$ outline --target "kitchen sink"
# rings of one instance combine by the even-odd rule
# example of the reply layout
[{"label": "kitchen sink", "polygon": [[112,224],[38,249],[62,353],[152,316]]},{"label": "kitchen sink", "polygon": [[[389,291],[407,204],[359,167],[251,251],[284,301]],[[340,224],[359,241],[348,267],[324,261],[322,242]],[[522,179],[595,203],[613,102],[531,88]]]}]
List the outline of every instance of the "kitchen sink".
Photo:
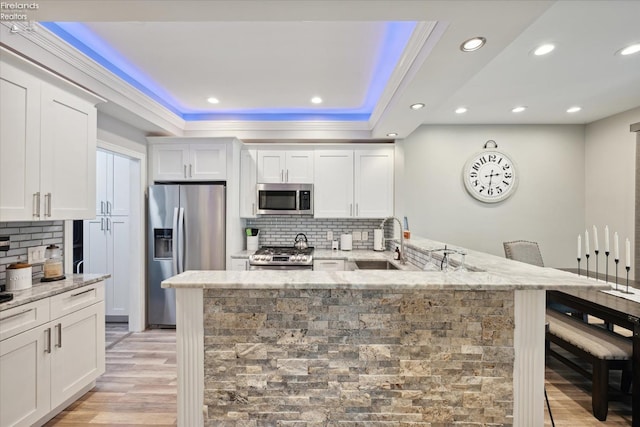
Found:
[{"label": "kitchen sink", "polygon": [[363,270],[367,269],[370,270],[398,270],[398,267],[388,261],[384,260],[360,260],[355,262],[357,268]]}]

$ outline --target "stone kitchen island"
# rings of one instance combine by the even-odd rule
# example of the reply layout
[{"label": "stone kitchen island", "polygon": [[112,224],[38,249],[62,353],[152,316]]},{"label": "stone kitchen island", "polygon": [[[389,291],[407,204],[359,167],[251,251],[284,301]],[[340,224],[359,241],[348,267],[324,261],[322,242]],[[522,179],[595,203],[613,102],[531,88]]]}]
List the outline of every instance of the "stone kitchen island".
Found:
[{"label": "stone kitchen island", "polygon": [[[543,426],[544,414],[544,318],[546,289],[604,287],[566,272],[533,266],[467,250],[466,265],[474,271],[351,271],[329,272],[303,271],[187,271],[162,283],[177,290],[178,424],[182,426],[495,426]],[[427,251],[442,244],[425,239],[411,240],[415,251]]]}]

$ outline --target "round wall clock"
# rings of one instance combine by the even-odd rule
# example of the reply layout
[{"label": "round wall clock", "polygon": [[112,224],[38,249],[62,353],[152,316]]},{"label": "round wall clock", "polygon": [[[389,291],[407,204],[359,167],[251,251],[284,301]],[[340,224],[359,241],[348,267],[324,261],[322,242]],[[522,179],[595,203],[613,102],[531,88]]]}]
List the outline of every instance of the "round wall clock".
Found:
[{"label": "round wall clock", "polygon": [[487,149],[474,155],[466,162],[463,172],[463,178],[465,186],[470,195],[479,200],[486,203],[494,203],[499,202],[507,198],[513,194],[517,186],[517,175],[516,166],[509,156],[503,152],[493,149]]}]

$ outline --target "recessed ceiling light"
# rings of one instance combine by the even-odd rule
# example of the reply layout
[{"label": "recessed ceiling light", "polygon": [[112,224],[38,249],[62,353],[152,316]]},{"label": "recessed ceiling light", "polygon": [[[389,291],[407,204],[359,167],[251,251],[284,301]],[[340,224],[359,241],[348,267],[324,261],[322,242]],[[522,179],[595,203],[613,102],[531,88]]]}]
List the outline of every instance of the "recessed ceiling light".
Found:
[{"label": "recessed ceiling light", "polygon": [[640,43],[638,43],[626,47],[619,51],[620,55],[625,55],[623,56],[634,54],[640,52]]},{"label": "recessed ceiling light", "polygon": [[395,137],[399,135],[396,133],[388,133],[387,136],[390,137]]},{"label": "recessed ceiling light", "polygon": [[315,96],[311,98],[311,103],[315,104],[319,104],[323,102],[322,98],[318,97],[319,96]]},{"label": "recessed ceiling light", "polygon": [[426,105],[423,103],[417,103],[410,105],[410,108],[414,110],[418,110],[423,108]]},{"label": "recessed ceiling light", "polygon": [[460,114],[466,113],[467,112],[467,108],[463,107],[460,107],[455,110],[455,113]]},{"label": "recessed ceiling light", "polygon": [[534,50],[534,55],[539,56],[545,55],[549,53],[555,49],[555,45],[551,44],[543,44]]},{"label": "recessed ceiling light", "polygon": [[577,106],[573,106],[566,110],[568,114],[569,113],[575,113],[581,111],[581,107]]},{"label": "recessed ceiling light", "polygon": [[528,107],[524,106],[519,106],[512,109],[512,112],[517,113],[523,112]]},{"label": "recessed ceiling light", "polygon": [[218,99],[214,97],[210,97],[206,100],[210,103],[213,104],[218,104],[220,102],[219,99]]},{"label": "recessed ceiling light", "polygon": [[483,37],[476,37],[469,39],[462,43],[460,47],[460,49],[464,52],[469,52],[477,50],[481,48],[486,43],[486,39]]}]

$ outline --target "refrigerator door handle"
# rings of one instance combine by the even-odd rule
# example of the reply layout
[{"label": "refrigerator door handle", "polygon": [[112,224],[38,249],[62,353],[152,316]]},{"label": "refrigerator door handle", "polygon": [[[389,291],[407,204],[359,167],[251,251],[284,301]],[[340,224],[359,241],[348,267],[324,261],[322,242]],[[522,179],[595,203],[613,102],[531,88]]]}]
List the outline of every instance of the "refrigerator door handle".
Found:
[{"label": "refrigerator door handle", "polygon": [[179,208],[178,225],[179,229],[178,232],[178,246],[179,256],[178,273],[184,272],[185,268],[185,233],[184,212],[184,208]]},{"label": "refrigerator door handle", "polygon": [[178,209],[176,206],[173,213],[172,230],[172,275],[178,274]]}]

